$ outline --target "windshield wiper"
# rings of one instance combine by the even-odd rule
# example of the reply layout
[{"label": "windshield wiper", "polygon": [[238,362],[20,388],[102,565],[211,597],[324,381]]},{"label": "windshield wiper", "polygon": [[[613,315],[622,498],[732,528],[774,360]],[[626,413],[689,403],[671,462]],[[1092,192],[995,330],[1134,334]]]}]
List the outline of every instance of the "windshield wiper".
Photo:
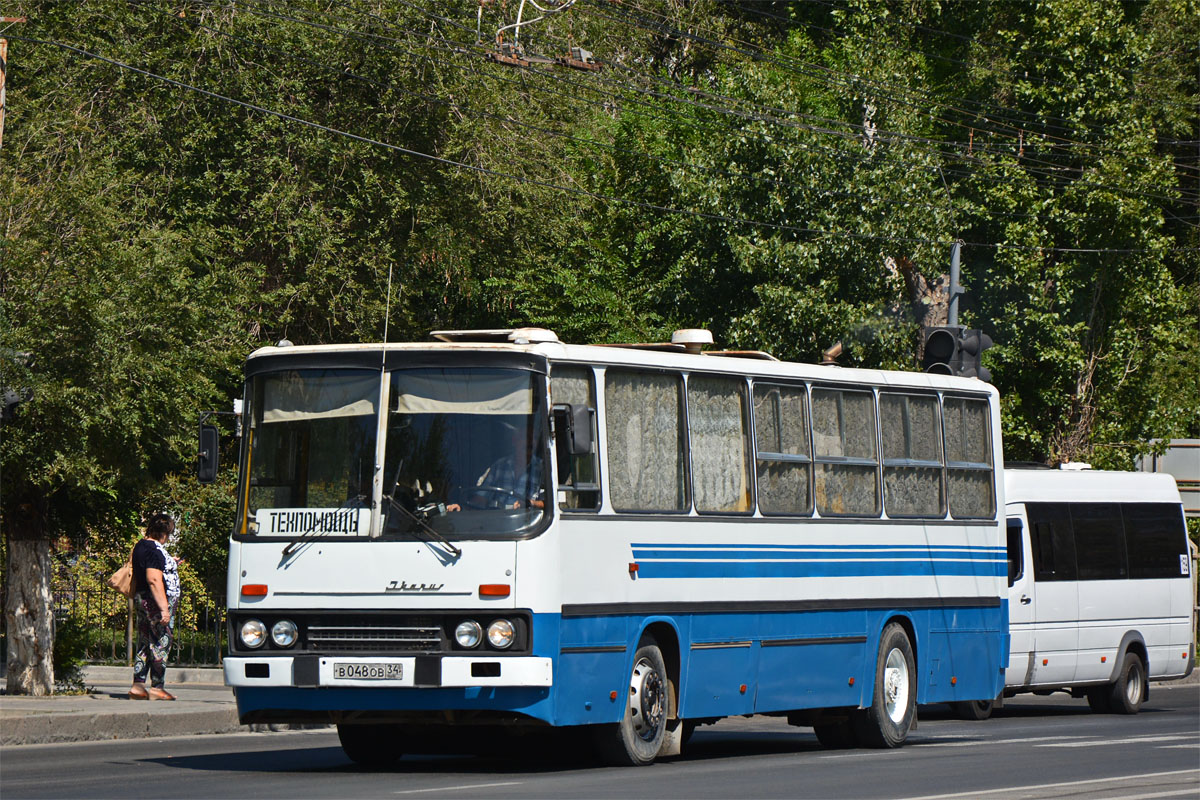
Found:
[{"label": "windshield wiper", "polygon": [[[319,519],[315,518],[308,528],[300,533],[291,541],[285,546],[282,552],[282,556],[289,556],[303,541],[312,541],[308,538],[312,535],[318,524]],[[359,494],[346,499],[335,511],[346,510],[350,508],[352,503],[358,503],[366,499],[366,495]],[[328,531],[321,534],[322,536],[329,535]]]},{"label": "windshield wiper", "polygon": [[[428,524],[427,520],[436,513],[445,513],[445,505],[438,503],[431,503],[416,507],[415,511],[410,510],[394,498],[394,488],[392,493],[385,498],[390,508],[398,510],[412,521],[425,533],[444,547],[456,558],[460,557],[462,553],[461,549],[455,546]],[[404,531],[398,525],[399,530]]]}]

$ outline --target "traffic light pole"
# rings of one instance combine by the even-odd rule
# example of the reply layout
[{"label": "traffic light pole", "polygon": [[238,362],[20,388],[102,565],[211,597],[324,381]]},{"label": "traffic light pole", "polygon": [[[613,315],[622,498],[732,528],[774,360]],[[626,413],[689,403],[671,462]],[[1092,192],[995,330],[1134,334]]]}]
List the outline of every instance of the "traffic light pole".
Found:
[{"label": "traffic light pole", "polygon": [[957,240],[953,243],[951,256],[949,298],[947,320],[947,326],[958,326],[958,314],[959,298],[962,293],[960,282],[960,265],[961,241]]}]

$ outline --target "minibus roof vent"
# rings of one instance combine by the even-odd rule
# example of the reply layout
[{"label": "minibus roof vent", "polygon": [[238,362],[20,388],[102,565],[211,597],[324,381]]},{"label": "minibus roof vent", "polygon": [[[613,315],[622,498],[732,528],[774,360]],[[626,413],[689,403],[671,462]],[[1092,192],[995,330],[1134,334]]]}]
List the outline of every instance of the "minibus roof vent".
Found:
[{"label": "minibus roof vent", "polygon": [[430,337],[436,340],[451,343],[512,343],[521,344],[558,343],[560,340],[554,332],[544,328],[525,327],[513,329],[440,330],[432,331]]}]

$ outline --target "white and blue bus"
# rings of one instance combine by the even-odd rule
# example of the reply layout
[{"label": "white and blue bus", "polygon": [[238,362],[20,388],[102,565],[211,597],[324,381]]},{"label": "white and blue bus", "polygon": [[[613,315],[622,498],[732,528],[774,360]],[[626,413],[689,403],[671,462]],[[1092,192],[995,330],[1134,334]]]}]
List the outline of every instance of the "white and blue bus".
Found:
[{"label": "white and blue bus", "polygon": [[431,343],[266,347],[247,358],[238,507],[228,573],[230,648],[223,666],[244,723],[336,723],[346,755],[362,764],[388,761],[467,727],[508,736],[551,726],[569,726],[594,735],[597,752],[611,763],[638,765],[678,752],[693,728],[732,715],[767,714],[813,729],[826,746],[900,746],[914,723],[917,703],[986,701],[1002,693],[1009,658],[1004,507],[997,392],[976,379],[783,363],[763,353],[704,351],[705,331],[684,332],[660,345],[568,345],[546,330],[436,332]]}]

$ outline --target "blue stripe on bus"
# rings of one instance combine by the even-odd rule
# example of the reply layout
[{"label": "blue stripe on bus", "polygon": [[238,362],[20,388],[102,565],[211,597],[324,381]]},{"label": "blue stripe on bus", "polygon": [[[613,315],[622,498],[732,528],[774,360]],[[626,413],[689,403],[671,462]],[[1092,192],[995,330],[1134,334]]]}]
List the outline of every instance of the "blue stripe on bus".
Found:
[{"label": "blue stripe on bus", "polygon": [[994,562],[1005,562],[1005,554],[943,549],[888,551],[880,551],[868,553],[845,550],[822,549],[803,552],[795,551],[691,550],[654,548],[633,550],[633,555],[636,559],[763,560],[824,560],[839,559],[861,561],[900,560],[960,560]]},{"label": "blue stripe on bus", "polygon": [[680,550],[703,550],[726,549],[741,551],[794,551],[799,552],[822,551],[854,552],[901,551],[923,553],[931,550],[1006,555],[1007,551],[1005,547],[996,547],[961,545],[944,545],[920,544],[912,545],[892,544],[888,545],[870,544],[822,544],[818,545],[782,544],[721,543],[715,544],[686,543],[631,543],[631,548],[646,548]]},{"label": "blue stripe on bus", "polygon": [[893,560],[867,561],[769,561],[653,561],[639,562],[638,579],[672,578],[789,578],[812,577],[857,577],[960,576],[996,577],[1006,575],[1007,563],[1000,561],[933,561],[925,560],[897,561]]}]

